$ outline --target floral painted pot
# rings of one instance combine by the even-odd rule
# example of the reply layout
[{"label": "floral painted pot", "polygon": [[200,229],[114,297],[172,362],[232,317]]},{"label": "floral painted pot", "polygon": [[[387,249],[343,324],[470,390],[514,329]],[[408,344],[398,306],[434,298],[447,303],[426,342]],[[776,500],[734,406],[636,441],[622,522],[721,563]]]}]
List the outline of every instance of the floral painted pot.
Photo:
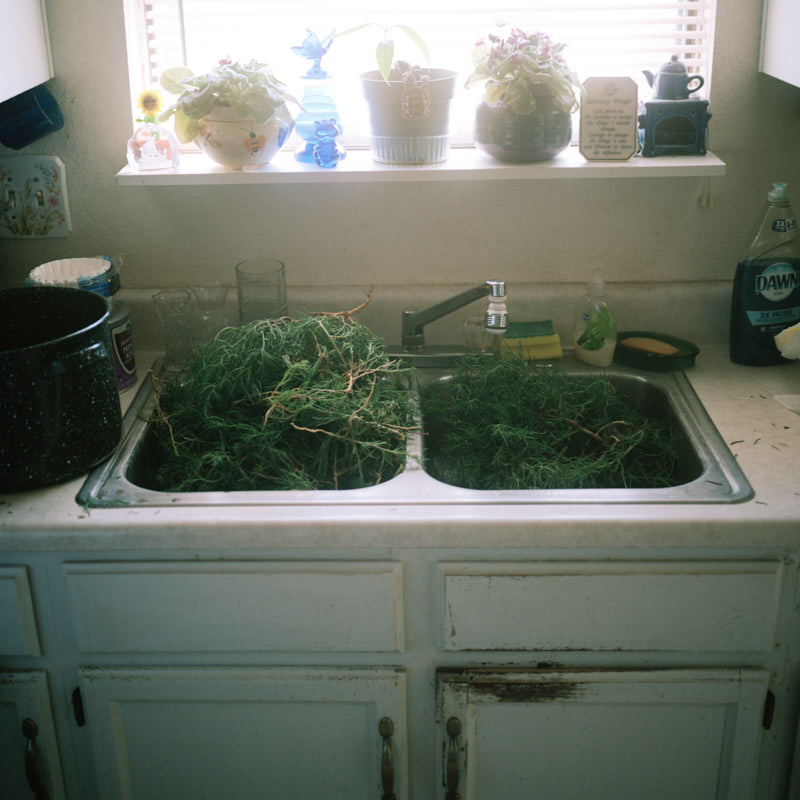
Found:
[{"label": "floral painted pot", "polygon": [[474,132],[476,147],[486,152],[498,161],[518,163],[546,161],[554,157],[569,145],[572,134],[571,115],[556,105],[554,98],[548,95],[536,98],[537,108],[529,114],[518,114],[500,104],[490,105],[483,102],[477,107]]},{"label": "floral painted pot", "polygon": [[272,159],[289,136],[294,126],[294,122],[288,110],[284,104],[263,124],[257,124],[251,119],[240,118],[231,108],[218,107],[210,114],[200,120],[200,131],[194,138],[194,143],[218,164],[234,169],[239,169],[264,165]]}]

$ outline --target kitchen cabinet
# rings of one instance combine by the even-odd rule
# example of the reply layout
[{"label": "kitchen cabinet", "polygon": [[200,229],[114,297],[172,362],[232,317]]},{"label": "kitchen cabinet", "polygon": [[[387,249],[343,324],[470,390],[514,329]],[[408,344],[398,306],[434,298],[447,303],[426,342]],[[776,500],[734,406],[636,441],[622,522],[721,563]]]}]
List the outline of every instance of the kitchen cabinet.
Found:
[{"label": "kitchen cabinet", "polygon": [[0,704],[0,762],[16,784],[0,796],[31,798],[17,762],[6,769],[5,754],[24,755],[21,720],[41,714],[36,750],[47,763],[52,796],[75,800],[209,798],[268,796],[273,781],[285,800],[310,796],[383,798],[391,775],[398,800],[444,800],[457,775],[460,800],[537,797],[553,800],[660,797],[700,800],[800,800],[800,604],[796,424],[764,395],[791,391],[792,369],[767,367],[753,387],[752,374],[730,365],[725,349],[719,371],[693,367],[693,383],[729,442],[748,437],[737,455],[756,492],[755,500],[733,504],[435,504],[423,496],[396,504],[287,504],[82,508],[73,501],[80,482],[0,499],[0,662],[5,696],[23,697],[22,685],[36,685],[36,701],[23,708]]},{"label": "kitchen cabinet", "polygon": [[52,714],[48,674],[42,669],[11,669],[10,665],[14,659],[25,659],[34,664],[42,653],[29,572],[25,564],[0,565],[0,659],[9,659],[4,663],[0,660],[0,796],[5,800],[28,800],[33,796],[32,787],[37,787],[45,791],[51,800],[65,797],[61,772],[55,722]]},{"label": "kitchen cabinet", "polygon": [[274,667],[269,668],[199,668],[81,669],[80,679],[84,708],[91,725],[91,737],[99,797],[108,800],[119,798],[322,798],[334,800],[371,800],[382,795],[381,770],[391,772],[389,782],[399,798],[406,798],[404,677],[402,671],[387,669]]},{"label": "kitchen cabinet", "polygon": [[[20,715],[44,720],[36,747],[46,760],[51,797],[84,800],[251,797],[426,800],[488,800],[539,793],[554,800],[635,797],[705,800],[786,800],[800,692],[796,632],[798,625],[796,557],[776,553],[720,558],[712,548],[669,558],[668,551],[516,551],[514,559],[499,559],[492,549],[334,547],[305,553],[301,550],[139,551],[53,552],[12,555],[0,579],[0,624],[13,633],[13,654],[0,655],[0,669],[36,677],[38,703],[4,714],[1,735],[21,754]],[[56,716],[47,718],[48,676]],[[37,620],[31,609],[45,610],[44,624]],[[63,770],[66,792],[58,793]]]},{"label": "kitchen cabinet", "polygon": [[0,48],[6,67],[0,71],[0,103],[51,79],[54,75],[51,57],[45,7],[45,0],[0,0],[0,17],[3,21],[0,31]]},{"label": "kitchen cabinet", "polygon": [[[99,798],[238,797],[326,797],[332,800],[367,800],[380,796],[384,784],[401,800],[408,797],[405,759],[406,705],[404,672],[394,667],[363,667],[354,653],[397,652],[402,646],[399,564],[390,562],[246,561],[188,563],[148,561],[115,563],[66,563],[64,573],[81,664],[79,684],[90,737]],[[306,662],[331,651],[349,655],[346,666],[274,665],[275,653],[292,652]],[[160,667],[103,667],[99,663],[124,663],[127,655],[139,653],[156,658]],[[220,665],[232,656],[249,661],[251,666]]]},{"label": "kitchen cabinet", "polygon": [[446,744],[443,768],[445,788],[439,797],[452,797],[457,790],[463,798],[540,797],[562,800],[615,800],[619,798],[739,800],[755,798],[758,740],[769,675],[763,670],[716,670],[544,671],[472,669],[437,673],[438,723]]},{"label": "kitchen cabinet", "polygon": [[764,0],[763,9],[760,60],[760,70],[765,73],[800,88],[800,65],[796,56],[796,34],[800,27],[800,5],[794,0]]},{"label": "kitchen cabinet", "polygon": [[52,715],[47,675],[39,670],[0,671],[0,796],[5,800],[45,800],[63,800],[65,796],[54,719]]}]

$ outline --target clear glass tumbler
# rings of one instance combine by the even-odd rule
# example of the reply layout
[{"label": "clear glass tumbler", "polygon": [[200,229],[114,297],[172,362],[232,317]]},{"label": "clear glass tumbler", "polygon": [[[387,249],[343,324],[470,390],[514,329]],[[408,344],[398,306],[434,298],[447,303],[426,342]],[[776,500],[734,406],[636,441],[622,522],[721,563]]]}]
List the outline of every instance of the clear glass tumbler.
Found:
[{"label": "clear glass tumbler", "polygon": [[463,325],[464,339],[464,344],[466,352],[484,352],[491,349],[495,343],[496,337],[485,330],[483,317],[471,317],[466,320]]},{"label": "clear glass tumbler", "polygon": [[195,299],[194,307],[191,314],[190,329],[194,339],[199,343],[205,343],[211,341],[219,331],[231,324],[226,303],[228,292],[228,287],[218,285],[213,287],[190,287]]},{"label": "clear glass tumbler", "polygon": [[191,295],[189,291],[184,289],[161,290],[152,297],[163,330],[166,344],[165,363],[169,368],[179,367],[184,364],[194,344],[189,326],[191,307]]},{"label": "clear glass tumbler", "polygon": [[239,263],[235,266],[238,295],[239,314],[241,325],[256,320],[287,316],[288,310],[285,271],[285,266],[282,261],[270,258],[252,258]]}]

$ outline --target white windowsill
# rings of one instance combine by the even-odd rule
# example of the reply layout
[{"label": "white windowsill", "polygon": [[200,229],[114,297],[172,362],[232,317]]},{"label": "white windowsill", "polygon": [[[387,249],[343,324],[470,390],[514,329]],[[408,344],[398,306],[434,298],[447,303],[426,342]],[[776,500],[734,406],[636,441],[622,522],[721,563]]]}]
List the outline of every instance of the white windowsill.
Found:
[{"label": "white windowsill", "polygon": [[636,156],[626,161],[586,161],[576,147],[571,147],[551,161],[528,164],[507,164],[496,161],[481,151],[465,148],[452,148],[447,162],[437,166],[382,166],[374,164],[369,150],[351,150],[335,168],[325,169],[296,161],[291,151],[280,151],[269,165],[252,169],[234,170],[217,165],[202,153],[182,154],[178,169],[142,172],[127,166],[117,173],[117,183],[121,186],[178,186],[286,183],[324,183],[488,180],[515,180],[611,178],[643,178],[721,176],[725,174],[726,164],[713,154],[646,158]]}]

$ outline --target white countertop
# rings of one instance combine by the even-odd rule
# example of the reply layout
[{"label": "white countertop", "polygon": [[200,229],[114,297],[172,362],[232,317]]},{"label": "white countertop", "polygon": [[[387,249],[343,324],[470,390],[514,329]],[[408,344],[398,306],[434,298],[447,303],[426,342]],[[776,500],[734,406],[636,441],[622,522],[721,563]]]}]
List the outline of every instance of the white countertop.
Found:
[{"label": "white countertop", "polygon": [[[294,549],[353,547],[376,549],[413,548],[703,548],[792,551],[800,547],[800,417],[775,401],[775,395],[800,394],[800,362],[765,369],[730,364],[726,348],[704,347],[687,376],[755,491],[754,499],[738,504],[593,504],[341,506],[254,506],[84,509],[74,500],[84,478],[36,491],[0,495],[0,551],[164,550],[255,549],[273,548]],[[141,381],[156,354],[136,353]],[[132,401],[134,390],[122,394],[123,408]]]}]

